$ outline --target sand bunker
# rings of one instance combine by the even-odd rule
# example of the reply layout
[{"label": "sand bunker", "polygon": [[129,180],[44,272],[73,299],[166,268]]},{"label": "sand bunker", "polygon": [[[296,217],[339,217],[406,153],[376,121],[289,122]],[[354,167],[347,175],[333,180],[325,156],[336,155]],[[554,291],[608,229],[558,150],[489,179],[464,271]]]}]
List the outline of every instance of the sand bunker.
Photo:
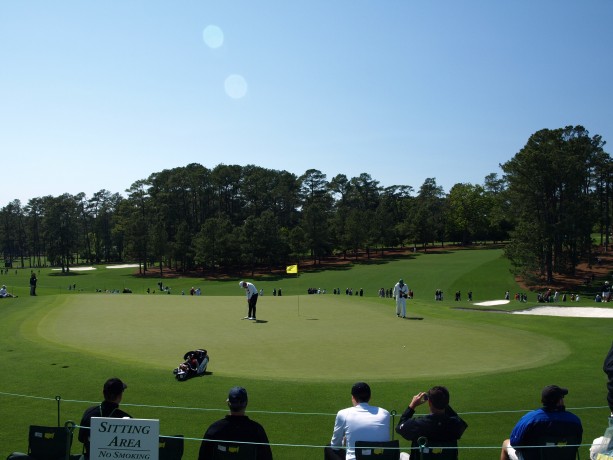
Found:
[{"label": "sand bunker", "polygon": [[[518,311],[508,312],[512,314],[524,315],[547,316],[572,317],[595,318],[613,318],[613,308],[579,307],[540,306]],[[510,300],[495,300],[476,303],[473,305],[482,306],[491,306],[504,305],[510,303]]]},{"label": "sand bunker", "polygon": [[600,318],[613,318],[613,309],[609,308],[583,307],[536,307],[532,309],[512,312],[514,314],[528,315],[549,316]]},{"label": "sand bunker", "polygon": [[[508,312],[514,315],[554,316],[565,316],[577,318],[613,318],[613,308],[579,307],[535,307],[524,310]],[[511,300],[490,300],[486,302],[479,302],[474,304],[483,307],[489,307],[497,305],[507,305]]]},{"label": "sand bunker", "polygon": [[509,300],[492,300],[494,301],[489,301],[476,303],[473,305],[482,306],[489,306],[504,305],[509,303],[511,301]]},{"label": "sand bunker", "polygon": [[138,264],[123,264],[121,265],[116,265],[106,266],[107,269],[111,269],[128,268],[135,268],[139,266]]}]

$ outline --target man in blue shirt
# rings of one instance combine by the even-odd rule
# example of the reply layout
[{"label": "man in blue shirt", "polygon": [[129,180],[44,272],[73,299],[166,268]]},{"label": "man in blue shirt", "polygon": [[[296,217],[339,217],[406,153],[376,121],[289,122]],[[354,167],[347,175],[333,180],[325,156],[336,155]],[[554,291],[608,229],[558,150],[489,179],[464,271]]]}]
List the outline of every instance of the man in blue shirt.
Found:
[{"label": "man in blue shirt", "polygon": [[580,419],[575,415],[565,410],[564,397],[568,394],[568,390],[555,385],[550,385],[543,388],[541,401],[544,407],[528,413],[521,418],[514,428],[509,439],[504,440],[500,460],[528,460],[540,458],[540,450],[532,446],[546,445],[548,441],[576,445],[581,443],[583,430]]}]

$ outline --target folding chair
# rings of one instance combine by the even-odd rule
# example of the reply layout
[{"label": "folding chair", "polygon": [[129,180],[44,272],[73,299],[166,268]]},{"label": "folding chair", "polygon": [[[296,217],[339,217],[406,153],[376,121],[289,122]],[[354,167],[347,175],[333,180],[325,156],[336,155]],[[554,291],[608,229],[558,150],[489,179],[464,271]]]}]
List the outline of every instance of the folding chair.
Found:
[{"label": "folding chair", "polygon": [[564,439],[553,440],[550,437],[535,444],[545,446],[541,448],[537,447],[521,449],[521,452],[524,460],[575,460],[579,459],[579,454],[578,445],[581,442],[577,439],[570,440]]},{"label": "folding chair", "polygon": [[171,437],[169,436],[160,436],[159,441],[159,460],[181,460],[184,452],[184,440],[183,435],[176,435]]},{"label": "folding chair", "polygon": [[17,459],[52,460],[69,460],[73,436],[74,422],[66,422],[65,426],[61,427],[54,427],[31,425],[29,429],[28,448],[27,454],[15,452],[10,455],[6,458],[10,460]]},{"label": "folding chair", "polygon": [[418,439],[420,458],[420,460],[458,460],[458,452],[456,443],[434,443],[437,445],[428,445],[428,441],[426,437],[421,437]]},{"label": "folding chair", "polygon": [[393,440],[391,441],[382,442],[368,441],[355,441],[355,454],[357,460],[396,460],[400,459],[399,440]]},{"label": "folding chair", "polygon": [[214,451],[213,460],[255,460],[257,457],[257,446],[250,444],[223,442],[214,442]]}]

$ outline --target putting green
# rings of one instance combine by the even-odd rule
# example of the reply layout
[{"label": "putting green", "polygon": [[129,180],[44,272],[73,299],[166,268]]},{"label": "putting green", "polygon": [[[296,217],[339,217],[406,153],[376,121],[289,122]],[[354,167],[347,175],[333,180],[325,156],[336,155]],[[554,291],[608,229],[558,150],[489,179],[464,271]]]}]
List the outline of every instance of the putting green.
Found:
[{"label": "putting green", "polygon": [[115,360],[143,363],[168,373],[179,364],[185,351],[203,346],[209,351],[211,362],[208,370],[217,375],[270,379],[341,380],[376,380],[489,373],[535,367],[563,360],[570,352],[564,343],[548,337],[523,331],[511,326],[474,323],[466,319],[467,312],[457,311],[449,319],[429,318],[427,309],[408,310],[411,316],[421,316],[424,320],[404,320],[396,318],[393,304],[364,298],[339,296],[261,297],[258,303],[258,322],[242,320],[246,313],[246,300],[242,297],[222,297],[118,295],[101,294],[65,296],[56,306],[33,318],[21,329],[34,340],[44,340]]}]

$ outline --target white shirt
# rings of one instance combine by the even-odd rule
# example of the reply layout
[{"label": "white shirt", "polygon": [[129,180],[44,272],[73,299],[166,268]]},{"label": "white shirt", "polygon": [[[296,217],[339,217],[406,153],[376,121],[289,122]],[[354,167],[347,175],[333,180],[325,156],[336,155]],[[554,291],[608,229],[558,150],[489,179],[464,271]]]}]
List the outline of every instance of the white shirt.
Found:
[{"label": "white shirt", "polygon": [[258,292],[256,288],[252,283],[246,282],[246,288],[245,288],[247,299],[250,299],[254,294],[258,294]]},{"label": "white shirt", "polygon": [[397,300],[398,300],[400,294],[403,294],[408,295],[408,287],[406,283],[401,286],[398,282],[394,287],[393,293],[393,297]]},{"label": "white shirt", "polygon": [[390,413],[385,409],[370,405],[366,403],[359,403],[361,404],[341,410],[337,414],[333,433],[330,445],[338,447],[343,446],[343,438],[346,438],[344,443],[347,447],[346,460],[355,460],[355,441],[390,441]]}]

